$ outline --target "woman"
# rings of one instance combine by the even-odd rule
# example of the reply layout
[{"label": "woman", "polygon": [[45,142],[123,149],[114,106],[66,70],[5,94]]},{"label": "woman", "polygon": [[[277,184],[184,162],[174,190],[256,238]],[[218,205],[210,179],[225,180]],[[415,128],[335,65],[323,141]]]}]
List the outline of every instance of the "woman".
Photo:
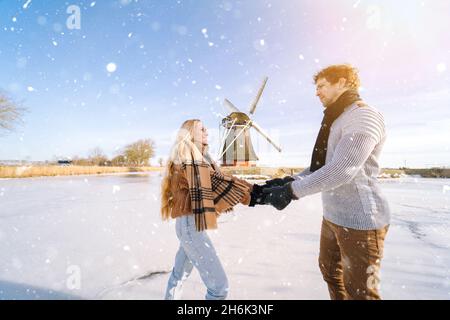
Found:
[{"label": "woman", "polygon": [[207,289],[206,299],[225,299],[228,292],[228,281],[224,270],[206,230],[217,228],[217,218],[220,213],[230,211],[236,204],[240,203],[253,206],[263,201],[258,197],[260,190],[243,180],[222,174],[218,167],[212,160],[207,151],[207,130],[200,120],[192,119],[184,122],[178,133],[176,141],[166,166],[166,174],[162,182],[162,195],[161,212],[163,220],[171,218],[176,218],[176,233],[180,242],[180,246],[175,258],[175,264],[168,282],[165,299],[176,299],[181,297],[183,281],[189,276],[195,265]]}]

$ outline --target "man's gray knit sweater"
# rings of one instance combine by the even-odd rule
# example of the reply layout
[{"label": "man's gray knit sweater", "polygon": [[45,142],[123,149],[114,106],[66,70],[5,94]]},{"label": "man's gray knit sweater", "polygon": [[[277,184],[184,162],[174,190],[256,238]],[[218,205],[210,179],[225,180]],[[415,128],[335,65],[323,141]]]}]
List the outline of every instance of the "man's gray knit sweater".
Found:
[{"label": "man's gray knit sweater", "polygon": [[389,207],[377,184],[377,178],[380,169],[378,159],[386,138],[384,121],[382,116],[376,109],[366,105],[361,107],[352,104],[334,121],[331,127],[328,141],[325,165],[312,173],[307,169],[295,176],[292,185],[293,192],[299,198],[322,191],[322,200],[325,219],[331,222],[344,227],[361,230],[367,230],[380,229],[390,223],[390,212]]}]

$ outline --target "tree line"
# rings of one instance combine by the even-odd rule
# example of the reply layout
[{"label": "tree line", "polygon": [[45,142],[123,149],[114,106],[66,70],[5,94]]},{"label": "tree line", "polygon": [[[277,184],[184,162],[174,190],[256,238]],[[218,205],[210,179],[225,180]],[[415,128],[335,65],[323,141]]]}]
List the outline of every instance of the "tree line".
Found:
[{"label": "tree line", "polygon": [[[117,155],[110,159],[105,154],[101,148],[97,147],[90,151],[87,157],[83,158],[84,157],[75,156],[66,162],[74,165],[91,166],[131,166],[135,167],[142,166],[150,166],[150,159],[154,157],[155,153],[155,144],[153,140],[149,139],[141,139],[124,147]],[[17,125],[24,123],[22,119],[26,109],[19,104],[15,102],[0,90],[0,133],[13,131]],[[162,159],[157,160],[161,166],[162,164]],[[55,159],[57,163],[59,159]]]},{"label": "tree line", "polygon": [[150,165],[150,159],[154,157],[155,153],[155,142],[151,139],[141,139],[124,147],[117,155],[110,159],[104,153],[101,148],[97,147],[91,150],[86,158],[75,156],[70,160],[73,165],[90,166],[128,166],[137,167]]}]

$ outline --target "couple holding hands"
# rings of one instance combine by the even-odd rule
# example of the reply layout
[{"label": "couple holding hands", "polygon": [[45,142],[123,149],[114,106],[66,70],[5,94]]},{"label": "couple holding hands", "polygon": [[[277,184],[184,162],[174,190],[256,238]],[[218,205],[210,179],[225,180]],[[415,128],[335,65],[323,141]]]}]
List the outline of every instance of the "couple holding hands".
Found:
[{"label": "couple holding hands", "polygon": [[312,154],[311,165],[299,174],[266,181],[264,185],[252,184],[231,175],[224,174],[208,153],[207,130],[199,119],[185,121],[178,132],[175,144],[168,159],[161,189],[161,213],[164,220],[176,218],[176,233],[180,243],[166,291],[165,299],[180,299],[183,284],[195,266],[207,288],[206,299],[226,299],[229,289],[227,277],[206,230],[217,228],[217,218],[222,213],[230,211],[239,203],[251,206],[269,204],[281,211],[292,201],[318,192],[322,192],[323,214],[320,242],[319,267],[327,285],[331,299],[380,299],[379,288],[379,272],[383,251],[384,240],[390,224],[390,213],[388,205],[377,184],[379,169],[378,159],[386,137],[383,117],[376,109],[363,102],[358,93],[360,83],[357,70],[348,64],[330,66],[313,75],[317,94],[324,108],[324,115]]}]

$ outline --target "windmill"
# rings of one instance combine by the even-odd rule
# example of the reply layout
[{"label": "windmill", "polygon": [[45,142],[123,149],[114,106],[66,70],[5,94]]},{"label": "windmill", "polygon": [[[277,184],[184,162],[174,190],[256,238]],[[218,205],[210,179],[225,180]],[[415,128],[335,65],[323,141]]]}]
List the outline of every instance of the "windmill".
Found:
[{"label": "windmill", "polygon": [[220,154],[218,158],[221,159],[221,164],[224,166],[254,166],[258,158],[254,151],[250,134],[250,128],[253,128],[260,134],[273,146],[281,153],[281,149],[255,121],[248,116],[254,114],[258,102],[266,85],[268,78],[265,77],[261,86],[260,87],[254,100],[250,106],[249,115],[243,112],[242,112],[227,99],[224,100],[224,104],[229,108],[231,112],[229,115],[222,119],[221,126],[225,129],[219,150]]}]

